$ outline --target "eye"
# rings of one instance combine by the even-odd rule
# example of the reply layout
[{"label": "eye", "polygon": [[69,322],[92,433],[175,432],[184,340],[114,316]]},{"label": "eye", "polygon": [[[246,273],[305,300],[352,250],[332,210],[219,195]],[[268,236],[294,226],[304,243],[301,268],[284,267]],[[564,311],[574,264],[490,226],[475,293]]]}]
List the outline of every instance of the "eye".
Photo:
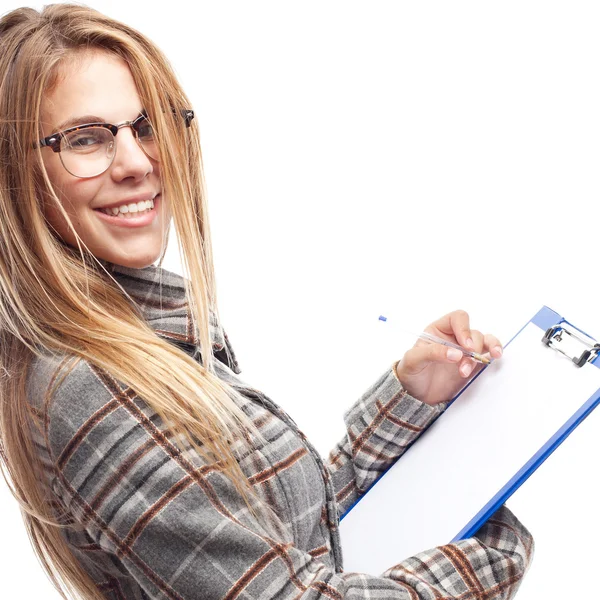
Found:
[{"label": "eye", "polygon": [[88,128],[80,131],[76,131],[69,134],[63,139],[63,142],[66,146],[66,148],[76,151],[92,151],[103,145],[107,142],[108,138],[112,136],[110,132],[104,129],[97,128],[99,129]]},{"label": "eye", "polygon": [[139,122],[137,128],[139,138],[146,138],[144,139],[152,138],[154,135],[153,127],[147,119],[144,119]]}]

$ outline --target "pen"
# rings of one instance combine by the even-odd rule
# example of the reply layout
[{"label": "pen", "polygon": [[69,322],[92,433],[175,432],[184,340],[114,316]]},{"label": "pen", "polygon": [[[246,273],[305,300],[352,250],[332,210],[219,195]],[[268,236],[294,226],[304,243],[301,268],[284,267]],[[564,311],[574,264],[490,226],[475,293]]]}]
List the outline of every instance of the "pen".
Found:
[{"label": "pen", "polygon": [[[462,352],[464,355],[469,357],[476,361],[487,365],[491,364],[491,360],[483,355],[469,350],[461,346],[425,332],[417,334],[402,329],[403,332],[412,335],[421,339],[456,349]],[[384,316],[379,316],[379,321],[388,322],[388,319]],[[393,322],[389,324],[395,326]]]}]

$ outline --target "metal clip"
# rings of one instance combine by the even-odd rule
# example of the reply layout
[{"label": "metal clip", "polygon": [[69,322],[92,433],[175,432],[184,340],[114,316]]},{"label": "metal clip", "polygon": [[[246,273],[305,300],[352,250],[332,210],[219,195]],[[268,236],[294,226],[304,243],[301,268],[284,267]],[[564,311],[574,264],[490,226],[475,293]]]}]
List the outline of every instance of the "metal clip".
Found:
[{"label": "metal clip", "polygon": [[[574,364],[578,367],[583,366],[586,362],[590,362],[596,358],[600,353],[600,343],[596,343],[591,338],[585,339],[580,335],[570,330],[562,324],[558,324],[547,329],[541,341],[547,346],[551,347],[571,359]],[[570,337],[564,339],[575,339],[586,347],[579,356],[573,356],[560,348],[557,344],[563,341],[563,335],[565,334]]]}]

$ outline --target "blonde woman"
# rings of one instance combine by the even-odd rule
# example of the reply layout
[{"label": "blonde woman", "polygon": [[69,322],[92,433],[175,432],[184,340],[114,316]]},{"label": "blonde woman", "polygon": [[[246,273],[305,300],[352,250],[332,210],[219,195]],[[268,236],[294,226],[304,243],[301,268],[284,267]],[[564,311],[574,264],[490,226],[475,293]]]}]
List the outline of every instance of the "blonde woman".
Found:
[{"label": "blonde woman", "polygon": [[[60,4],[14,10],[0,19],[0,332],[2,364],[0,426],[3,466],[23,511],[31,542],[62,597],[129,599],[384,599],[513,598],[534,553],[532,536],[505,506],[472,538],[407,557],[390,557],[390,568],[379,576],[344,571],[338,531],[339,518],[445,409],[446,403],[473,375],[473,365],[440,345],[418,344],[384,372],[344,415],[348,434],[324,461],[291,419],[272,400],[240,379],[238,362],[219,321],[197,122],[190,103],[161,50],[137,31],[82,5]],[[498,339],[471,328],[468,315],[458,310],[434,322],[427,330],[500,358]],[[189,279],[161,268],[172,219]]]}]

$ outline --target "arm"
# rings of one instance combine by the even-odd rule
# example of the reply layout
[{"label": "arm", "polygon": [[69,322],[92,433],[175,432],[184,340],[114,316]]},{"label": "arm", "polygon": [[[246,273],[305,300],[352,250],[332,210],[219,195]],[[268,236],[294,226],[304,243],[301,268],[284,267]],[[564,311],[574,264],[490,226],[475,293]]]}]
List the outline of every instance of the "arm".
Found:
[{"label": "arm", "polygon": [[[99,385],[95,371],[82,361],[63,383],[48,411],[48,441],[56,476],[53,487],[72,514],[87,543],[81,552],[99,582],[118,578],[123,598],[133,584],[142,588],[148,598],[160,598],[216,600],[243,598],[247,600],[344,600],[374,598],[381,600],[424,600],[432,598],[476,597],[484,589],[489,600],[506,600],[514,594],[531,558],[532,538],[505,507],[474,538],[421,553],[398,564],[379,577],[355,573],[338,573],[286,539],[282,543],[268,537],[247,511],[232,485],[219,472],[202,465],[200,457],[180,454],[140,399],[132,399],[119,383],[109,378]],[[111,572],[101,569],[102,560],[107,560]]]},{"label": "arm", "polygon": [[[328,466],[331,471],[341,516],[345,514],[369,488],[407,449],[419,436],[447,407],[448,403],[481,368],[459,350],[418,340],[416,344],[380,378],[344,416],[348,434],[330,453]],[[448,314],[429,325],[424,331],[479,354],[489,353],[490,358],[499,359],[502,354],[501,342],[494,336],[471,329],[469,316],[465,311],[459,310]]]},{"label": "arm", "polygon": [[396,362],[360,398],[344,415],[347,433],[331,452],[326,463],[331,473],[341,518],[345,513],[409,447],[445,409],[448,404],[442,403],[431,406],[416,399],[405,391],[397,376]]}]

